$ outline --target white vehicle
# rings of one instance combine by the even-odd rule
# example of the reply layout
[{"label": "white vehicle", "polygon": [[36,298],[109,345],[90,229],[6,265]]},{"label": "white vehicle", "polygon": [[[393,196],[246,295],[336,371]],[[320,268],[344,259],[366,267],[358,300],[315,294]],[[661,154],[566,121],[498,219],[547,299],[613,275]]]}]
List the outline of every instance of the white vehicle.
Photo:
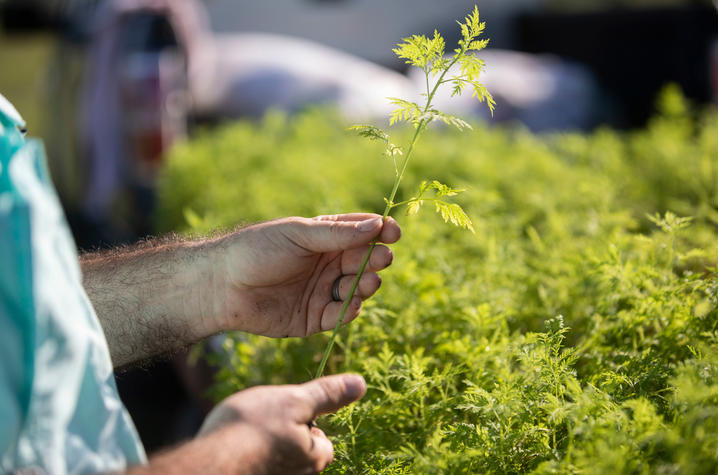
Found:
[{"label": "white vehicle", "polygon": [[391,50],[400,38],[419,33],[429,34],[436,28],[450,40],[456,29],[456,20],[461,19],[477,4],[483,20],[487,21],[487,36],[491,38],[493,47],[509,48],[515,45],[512,23],[518,14],[539,9],[544,0],[272,0],[268,1],[246,0],[209,0],[205,3],[214,33],[247,32],[259,32],[295,36],[315,41],[385,66],[401,69],[404,65],[394,57]]}]

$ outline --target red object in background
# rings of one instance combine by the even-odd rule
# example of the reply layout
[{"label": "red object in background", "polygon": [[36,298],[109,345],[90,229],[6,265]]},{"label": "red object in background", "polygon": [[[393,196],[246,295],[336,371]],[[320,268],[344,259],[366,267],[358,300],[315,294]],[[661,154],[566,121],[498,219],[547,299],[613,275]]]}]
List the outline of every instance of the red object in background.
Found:
[{"label": "red object in background", "polygon": [[136,184],[151,187],[154,183],[164,154],[177,139],[186,136],[186,103],[183,99],[186,95],[186,68],[182,55],[172,49],[156,52],[131,53],[126,56],[121,74],[120,83],[124,113],[122,127],[127,142],[128,158],[131,162],[131,176]]}]

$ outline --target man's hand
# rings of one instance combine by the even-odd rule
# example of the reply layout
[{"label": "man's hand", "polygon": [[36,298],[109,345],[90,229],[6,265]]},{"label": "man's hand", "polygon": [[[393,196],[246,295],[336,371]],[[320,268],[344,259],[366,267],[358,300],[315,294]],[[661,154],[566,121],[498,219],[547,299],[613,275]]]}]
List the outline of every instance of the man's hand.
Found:
[{"label": "man's hand", "polygon": [[[115,366],[122,366],[165,352],[172,351],[224,330],[240,330],[274,337],[303,336],[335,327],[343,303],[332,299],[332,287],[339,277],[339,298],[346,299],[361,262],[373,239],[386,243],[397,242],[401,231],[392,217],[385,220],[374,214],[348,214],[313,218],[287,218],[254,225],[223,237],[203,241],[177,242],[170,239],[149,241],[138,246],[85,255],[81,260],[85,287],[102,325]],[[345,318],[348,323],[358,314],[362,299],[369,297],[378,289],[381,281],[376,272],[391,264],[393,254],[386,246],[376,245]]]},{"label": "man's hand", "polygon": [[[347,214],[312,218],[288,218],[264,223],[246,228],[224,239],[218,249],[215,281],[223,288],[217,310],[218,322],[214,324],[221,329],[236,329],[273,337],[304,336],[334,328],[362,261],[374,237],[382,243],[395,243],[400,237],[399,225],[391,218],[383,222],[380,216],[372,214]],[[392,262],[393,254],[386,246],[376,245],[354,296],[348,307],[344,322],[349,322],[358,315],[362,301],[375,293],[382,282],[377,273]],[[332,299],[332,287],[338,278],[340,302]]]},{"label": "man's hand", "polygon": [[320,472],[333,460],[333,446],[320,429],[307,427],[318,415],[332,412],[362,397],[367,389],[362,376],[346,374],[321,378],[301,385],[271,386],[257,387],[242,391],[226,399],[211,412],[204,424],[197,439],[176,449],[153,458],[148,467],[138,467],[132,474],[165,473],[225,473],[248,474],[307,474]]}]

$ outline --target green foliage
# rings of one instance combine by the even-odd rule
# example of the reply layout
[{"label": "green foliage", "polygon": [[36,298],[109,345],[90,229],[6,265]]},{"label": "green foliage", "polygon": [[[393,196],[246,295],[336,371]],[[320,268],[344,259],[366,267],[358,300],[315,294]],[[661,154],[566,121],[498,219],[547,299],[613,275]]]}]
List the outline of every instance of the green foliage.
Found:
[{"label": "green foliage", "polygon": [[429,71],[433,74],[443,71],[448,63],[444,57],[445,49],[445,41],[436,29],[434,32],[434,36],[430,39],[422,35],[415,35],[404,39],[404,42],[399,44],[393,51],[400,59],[405,59],[406,64],[425,70]]},{"label": "green foliage", "polygon": [[[441,216],[444,222],[450,222],[455,225],[465,229],[475,232],[471,221],[462,208],[455,203],[450,203],[440,198],[445,197],[454,196],[466,190],[462,189],[454,189],[435,180],[431,182],[423,181],[420,185],[418,195],[407,201],[407,214],[412,215],[416,215],[425,201],[430,201],[434,203],[436,210]],[[424,195],[429,190],[434,190],[434,198],[425,198]]]},{"label": "green foliage", "polygon": [[[445,41],[435,29],[433,38],[428,38],[422,35],[414,35],[405,39],[393,51],[400,58],[405,59],[406,63],[422,70],[426,77],[427,90],[425,94],[429,104],[438,87],[449,83],[452,87],[452,96],[461,94],[467,85],[472,89],[472,96],[482,102],[486,101],[493,115],[495,103],[491,95],[479,80],[486,64],[474,54],[488,46],[489,39],[478,39],[485,29],[485,23],[480,21],[479,8],[475,6],[473,11],[465,18],[464,22],[457,22],[460,28],[461,36],[453,56],[445,56]],[[416,103],[395,98],[390,98],[392,103],[399,107],[390,116],[390,125],[400,122],[411,122],[416,128],[421,121],[442,120],[448,124],[463,128],[469,124],[427,107],[423,108]],[[445,77],[457,63],[461,72],[449,78]],[[431,87],[431,79],[440,76]]]},{"label": "green foliage", "polygon": [[[407,173],[407,183],[419,183],[426,175],[436,178],[423,184],[425,195],[401,185],[397,200],[428,199],[454,192],[441,183],[454,183],[468,191],[454,197],[469,209],[476,235],[441,225],[441,216],[400,217],[405,237],[394,246],[395,262],[383,275],[382,291],[366,303],[361,316],[342,331],[328,367],[331,372],[354,371],[365,375],[370,389],[362,401],[318,421],[335,442],[336,459],[327,472],[352,474],[465,473],[715,473],[718,468],[718,281],[714,269],[718,260],[718,184],[715,163],[718,152],[718,112],[696,114],[686,103],[684,109],[663,110],[645,130],[623,135],[606,129],[588,135],[568,134],[540,138],[521,131],[491,130],[478,123],[469,135],[450,128],[428,129]],[[377,210],[376,189],[391,185],[392,160],[366,162],[386,145],[348,137],[336,117],[324,111],[311,111],[292,120],[274,113],[259,123],[241,122],[204,135],[175,149],[168,161],[159,195],[163,230],[196,231],[295,214],[309,216],[326,212]],[[241,334],[227,335],[216,397],[256,384],[303,382],[310,378],[329,336],[321,334],[308,339],[271,339]],[[392,134],[404,144],[416,131],[410,127]]]}]

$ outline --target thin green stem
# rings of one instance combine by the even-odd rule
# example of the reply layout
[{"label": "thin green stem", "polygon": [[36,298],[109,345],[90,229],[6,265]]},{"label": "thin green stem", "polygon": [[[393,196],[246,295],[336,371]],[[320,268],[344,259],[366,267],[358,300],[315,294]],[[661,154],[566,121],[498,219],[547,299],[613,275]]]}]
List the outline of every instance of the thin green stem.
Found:
[{"label": "thin green stem", "polygon": [[[373,239],[354,280],[348,296],[341,309],[337,323],[327,344],[314,379],[321,377],[334,344],[339,330],[342,324],[349,305],[355,294],[361,278],[363,274],[372,252],[377,244],[377,239]],[[422,119],[416,126],[415,132],[410,142],[400,170],[395,177],[393,186],[382,216],[385,221],[394,205],[393,202],[413,151],[415,145],[419,137],[429,123],[428,119]],[[442,73],[431,91],[429,91],[428,72],[427,75],[427,101],[424,110],[424,115],[430,109],[432,100],[449,69],[455,64],[460,56],[465,53],[466,47],[464,46],[449,65]]]},{"label": "thin green stem", "polygon": [[430,75],[428,68],[426,68],[424,69],[426,84],[427,96],[427,98],[430,91],[429,78],[429,73]]},{"label": "thin green stem", "polygon": [[[360,280],[363,274],[372,252],[377,243],[377,239],[374,239],[365,255],[351,288],[349,294],[342,307],[339,318],[326,347],[317,371],[315,375],[315,379],[321,377],[343,321],[350,302],[354,296]],[[386,220],[393,206],[392,204],[412,153],[414,146],[417,141],[419,136],[426,124],[423,119],[417,127],[409,146],[400,172],[396,175],[391,193],[384,210],[382,218]]]},{"label": "thin green stem", "polygon": [[[349,305],[355,294],[360,280],[363,274],[372,252],[377,243],[377,239],[374,239],[364,257],[353,283],[348,296],[341,309],[339,318],[326,347],[317,371],[315,375],[315,379],[321,377],[334,344],[339,330],[340,329]],[[396,195],[400,182],[412,153],[413,148],[425,124],[422,120],[416,130],[408,149],[400,172],[396,175],[391,193],[384,210],[382,218],[386,220],[393,206],[392,203]]]},{"label": "thin green stem", "polygon": [[377,243],[376,239],[372,241],[369,249],[364,258],[360,267],[357,275],[353,282],[350,292],[342,307],[339,318],[324,352],[322,359],[315,375],[315,379],[321,377],[332,348],[348,307],[356,291],[360,279],[365,269],[372,252]]}]

